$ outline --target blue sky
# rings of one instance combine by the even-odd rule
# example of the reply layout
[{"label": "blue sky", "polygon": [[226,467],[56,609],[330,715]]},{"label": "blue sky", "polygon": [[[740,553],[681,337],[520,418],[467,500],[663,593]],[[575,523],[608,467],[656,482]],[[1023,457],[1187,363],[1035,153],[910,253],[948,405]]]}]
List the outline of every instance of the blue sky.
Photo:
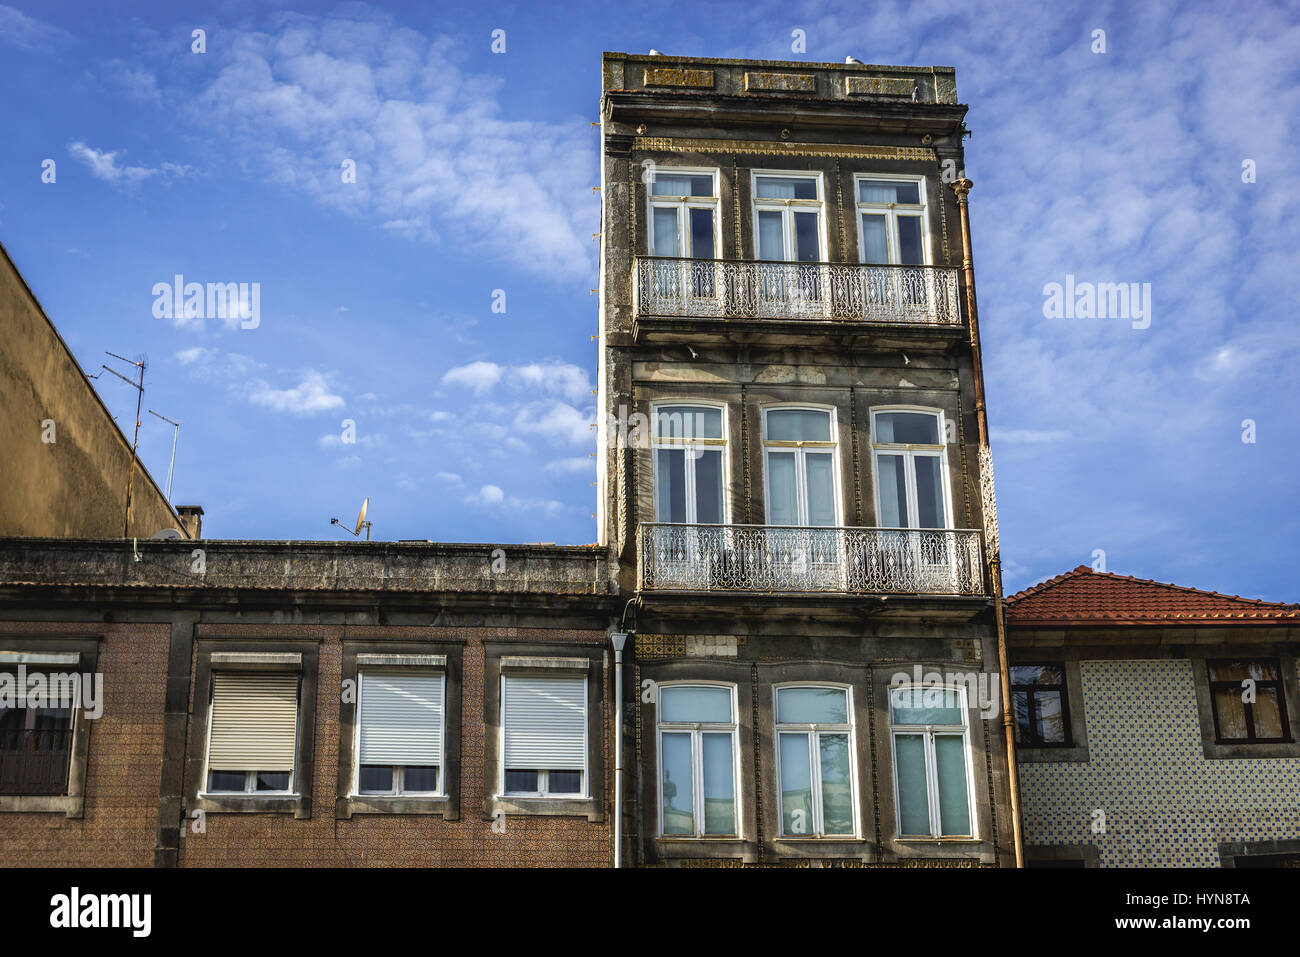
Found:
[{"label": "blue sky", "polygon": [[[1286,5],[959,3],[662,3],[643,16],[610,4],[318,4],[246,2],[175,4],[116,2],[0,5],[0,88],[7,90],[0,164],[0,238],[85,368],[97,370],[106,350],[150,358],[145,405],[182,422],[173,500],[204,505],[206,534],[223,538],[339,538],[328,518],[351,518],[369,495],[375,538],[580,543],[594,540],[594,406],[597,208],[599,63],[602,49],[709,56],[953,65],[973,136],[967,142],[976,264],[1007,586],[1012,591],[1105,554],[1107,570],[1274,600],[1298,601],[1300,385],[1297,258],[1300,200],[1292,168],[1300,147],[1300,14]],[[259,325],[155,318],[153,286],[180,273],[190,282],[260,282]],[[1075,280],[1151,284],[1151,320],[1045,318],[1044,286]],[[146,414],[141,456],[160,483],[166,476],[172,429]],[[98,390],[124,426],[134,411],[130,387],[104,376]],[[356,183],[342,184],[341,160],[356,160]],[[206,30],[206,53],[191,52],[193,29]],[[491,52],[493,30],[505,30],[506,52]],[[43,160],[55,160],[55,183],[41,182]],[[792,52],[792,31],[804,30],[807,52]],[[343,442],[343,419],[355,421],[356,442]],[[491,310],[496,289],[505,290],[505,313]]]}]

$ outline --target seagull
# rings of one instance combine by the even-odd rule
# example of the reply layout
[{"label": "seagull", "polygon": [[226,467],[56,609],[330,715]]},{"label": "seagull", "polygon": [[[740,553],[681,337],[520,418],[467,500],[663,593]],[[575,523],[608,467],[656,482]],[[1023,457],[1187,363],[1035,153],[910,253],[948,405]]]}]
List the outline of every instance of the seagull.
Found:
[{"label": "seagull", "polygon": [[861,65],[862,61],[850,55],[845,58],[845,64],[857,64]]},{"label": "seagull", "polygon": [[652,48],[649,52],[649,55],[656,56],[662,56],[662,53],[656,49]]}]

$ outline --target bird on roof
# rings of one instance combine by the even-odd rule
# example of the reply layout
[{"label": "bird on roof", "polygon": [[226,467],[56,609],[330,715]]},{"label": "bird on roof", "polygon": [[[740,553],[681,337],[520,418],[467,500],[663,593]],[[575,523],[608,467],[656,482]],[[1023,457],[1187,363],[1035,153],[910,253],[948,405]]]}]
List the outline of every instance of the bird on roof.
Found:
[{"label": "bird on roof", "polygon": [[845,59],[845,64],[857,64],[861,65],[862,61],[848,54]]}]

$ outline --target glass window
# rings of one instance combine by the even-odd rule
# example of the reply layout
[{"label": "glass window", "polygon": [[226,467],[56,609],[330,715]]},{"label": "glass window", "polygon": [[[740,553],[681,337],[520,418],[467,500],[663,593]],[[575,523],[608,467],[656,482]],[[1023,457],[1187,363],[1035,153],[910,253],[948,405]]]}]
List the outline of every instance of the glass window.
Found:
[{"label": "glass window", "polygon": [[876,481],[877,519],[879,526],[887,528],[940,529],[948,526],[946,453],[941,412],[875,411],[872,415],[872,447]]},{"label": "glass window", "polygon": [[890,706],[898,825],[900,837],[973,837],[965,698],[964,689],[903,685],[890,688]]},{"label": "glass window", "polygon": [[853,733],[850,710],[850,693],[844,688],[809,686],[776,688],[776,730],[782,835],[790,837],[856,836],[853,771]]},{"label": "glass window", "polygon": [[726,444],[723,434],[723,410],[714,406],[656,406],[653,411],[656,522],[693,524],[725,524],[724,485]]},{"label": "glass window", "polygon": [[796,409],[771,409],[764,412],[764,444],[768,524],[813,527],[834,526],[838,524],[838,489],[833,414],[826,410]]},{"label": "glass window", "polygon": [[[714,172],[691,171],[673,172],[657,166],[652,172],[647,191],[650,208],[650,255],[657,257],[717,258],[717,219],[719,204],[717,193],[717,178]],[[696,276],[692,283],[692,296],[711,296],[713,284]],[[681,277],[668,271],[657,277],[663,292],[672,290]]]},{"label": "glass window", "polygon": [[587,677],[554,677],[510,674],[502,676],[502,784],[507,795],[527,797],[566,797],[585,796],[587,792]]},{"label": "glass window", "polygon": [[1011,687],[1016,718],[1018,744],[1027,747],[1065,747],[1071,745],[1064,664],[1041,664],[1017,665],[1011,668]]},{"label": "glass window", "polygon": [[674,684],[658,687],[658,728],[660,763],[659,785],[662,835],[686,837],[731,836],[738,834],[736,773],[737,733],[734,686]]},{"label": "glass window", "polygon": [[[45,686],[50,696],[41,703],[27,698],[25,688],[20,688],[14,702],[21,707],[0,707],[0,794],[58,796],[66,793],[71,757],[75,700],[60,698],[57,676],[46,676]],[[17,686],[17,675],[8,670],[4,676]],[[27,679],[35,677],[35,672],[27,672]]]},{"label": "glass window", "polygon": [[1208,662],[1207,666],[1217,741],[1221,743],[1278,743],[1291,741],[1281,669],[1277,660],[1225,660]]},{"label": "glass window", "polygon": [[[818,176],[759,175],[754,177],[754,215],[757,258],[765,261],[815,263],[823,260],[821,241],[823,211]],[[777,274],[764,276],[764,293],[767,299],[787,294],[820,299],[815,277],[801,275],[793,279]]]},{"label": "glass window", "polygon": [[360,671],[357,723],[358,790],[364,794],[438,793],[438,769],[443,765],[443,752],[445,679],[441,673],[426,671],[401,671],[375,669]]},{"label": "glass window", "polygon": [[926,209],[921,179],[875,179],[860,176],[857,180],[860,259],[865,264],[926,265],[925,221]]}]

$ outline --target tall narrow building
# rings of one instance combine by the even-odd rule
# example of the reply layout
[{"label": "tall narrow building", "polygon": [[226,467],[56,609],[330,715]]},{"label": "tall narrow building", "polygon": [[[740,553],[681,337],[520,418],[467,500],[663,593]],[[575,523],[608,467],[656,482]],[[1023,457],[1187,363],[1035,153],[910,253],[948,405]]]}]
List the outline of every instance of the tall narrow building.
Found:
[{"label": "tall narrow building", "polygon": [[1016,856],[1001,685],[996,531],[989,460],[965,210],[964,119],[952,69],[607,54],[603,57],[600,318],[600,536],[618,560],[628,646],[625,656],[621,853],[627,865],[778,864],[1012,865]]}]

